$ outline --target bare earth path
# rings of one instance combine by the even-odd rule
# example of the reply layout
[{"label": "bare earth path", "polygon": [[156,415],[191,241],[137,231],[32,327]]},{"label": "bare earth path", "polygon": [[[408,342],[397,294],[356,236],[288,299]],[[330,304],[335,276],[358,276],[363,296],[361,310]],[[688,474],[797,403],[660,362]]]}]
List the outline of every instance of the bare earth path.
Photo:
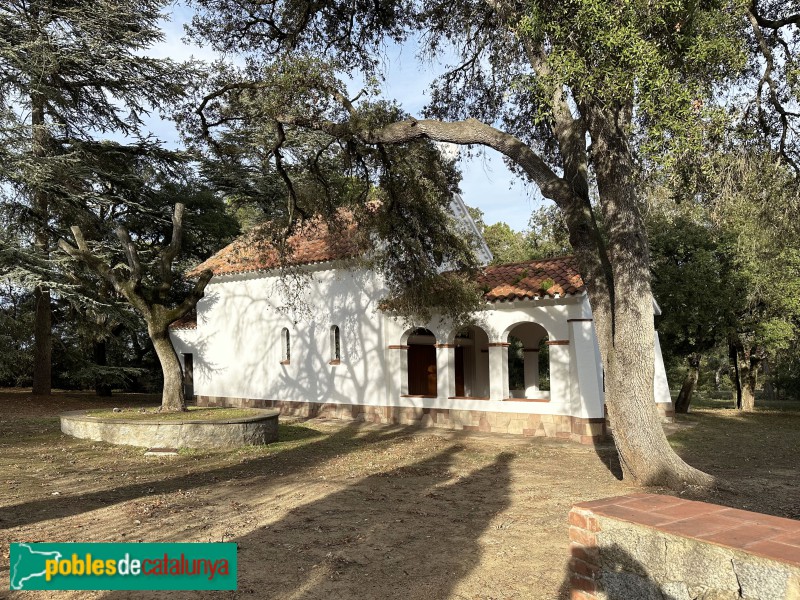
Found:
[{"label": "bare earth path", "polygon": [[[239,543],[239,591],[228,593],[169,593],[167,597],[219,597],[289,599],[551,599],[563,597],[567,544],[566,516],[573,502],[640,491],[618,480],[605,464],[614,464],[612,446],[595,448],[554,441],[314,420],[281,427],[282,442],[265,448],[220,452],[191,452],[172,458],[144,457],[142,450],[76,440],[61,435],[55,414],[80,407],[141,405],[154,399],[125,395],[102,401],[75,393],[39,400],[22,391],[0,391],[0,590],[8,590],[8,543],[18,541],[231,541]],[[710,501],[800,519],[800,413],[766,413],[743,417],[728,411],[698,411],[673,437],[673,443],[691,463],[735,482],[735,491],[719,492]],[[29,593],[25,598],[165,598],[167,593]]]}]

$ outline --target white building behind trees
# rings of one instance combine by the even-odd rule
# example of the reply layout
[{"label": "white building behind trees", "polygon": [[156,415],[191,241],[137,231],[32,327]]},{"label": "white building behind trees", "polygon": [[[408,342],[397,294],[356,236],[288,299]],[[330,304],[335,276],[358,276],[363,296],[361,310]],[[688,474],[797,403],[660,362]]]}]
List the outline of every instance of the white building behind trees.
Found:
[{"label": "white building behind trees", "polygon": [[[332,233],[323,225],[290,238],[292,273],[281,272],[277,254],[251,243],[250,235],[242,236],[196,269],[211,268],[214,274],[194,317],[173,324],[172,340],[199,405],[274,407],[286,414],[338,418],[565,438],[584,443],[596,442],[606,433],[602,370],[589,301],[572,257],[484,267],[477,279],[486,301],[469,326],[461,327],[437,317],[426,323],[406,323],[380,308],[386,291],[378,274],[368,270],[351,255],[346,236]],[[664,418],[673,414],[662,357],[656,336],[655,400]],[[453,211],[464,227],[475,228],[458,197]],[[483,262],[491,260],[487,248],[481,248]]]}]

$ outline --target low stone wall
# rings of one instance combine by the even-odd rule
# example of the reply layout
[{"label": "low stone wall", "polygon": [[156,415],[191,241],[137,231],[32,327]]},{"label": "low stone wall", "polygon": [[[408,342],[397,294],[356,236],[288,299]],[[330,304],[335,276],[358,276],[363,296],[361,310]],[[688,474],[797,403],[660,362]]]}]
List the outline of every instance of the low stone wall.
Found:
[{"label": "low stone wall", "polygon": [[673,423],[675,420],[675,414],[674,407],[673,403],[660,403],[659,401],[656,405],[660,418],[663,423]]},{"label": "low stone wall", "polygon": [[329,403],[313,403],[210,396],[197,396],[197,406],[273,408],[288,416],[315,417],[362,421],[371,423],[413,425],[455,430],[517,434],[532,437],[551,437],[565,439],[584,444],[592,444],[605,440],[606,426],[604,418],[590,419],[560,415],[513,413],[467,410],[353,405]]},{"label": "low stone wall", "polygon": [[253,417],[212,421],[202,420],[168,421],[148,420],[104,419],[87,415],[87,411],[73,411],[60,415],[62,433],[79,438],[106,442],[114,444],[153,448],[220,448],[267,444],[278,440],[278,424],[279,410],[270,410]]},{"label": "low stone wall", "polygon": [[689,501],[669,496],[635,494],[574,505],[569,515],[571,547],[570,584],[572,600],[727,600],[742,599],[765,600],[800,600],[800,522],[701,502]]}]

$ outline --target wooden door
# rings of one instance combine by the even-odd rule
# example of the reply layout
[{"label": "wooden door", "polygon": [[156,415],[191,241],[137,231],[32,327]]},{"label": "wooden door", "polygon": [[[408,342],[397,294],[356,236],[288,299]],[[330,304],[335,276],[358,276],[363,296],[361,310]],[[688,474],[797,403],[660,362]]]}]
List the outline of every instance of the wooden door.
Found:
[{"label": "wooden door", "polygon": [[436,351],[433,345],[421,345],[411,344],[408,350],[408,371],[409,395],[437,396],[436,364]]},{"label": "wooden door", "polygon": [[464,347],[458,345],[455,349],[455,396],[460,397],[465,397],[465,366],[464,362],[465,358]]}]

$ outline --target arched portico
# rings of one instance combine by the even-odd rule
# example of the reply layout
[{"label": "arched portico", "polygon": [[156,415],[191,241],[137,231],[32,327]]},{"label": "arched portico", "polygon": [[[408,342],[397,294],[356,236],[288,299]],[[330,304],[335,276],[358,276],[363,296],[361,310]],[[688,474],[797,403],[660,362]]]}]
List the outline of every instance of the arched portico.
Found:
[{"label": "arched portico", "polygon": [[406,358],[404,367],[406,388],[405,394],[414,396],[437,397],[438,376],[437,361],[437,341],[435,335],[427,328],[416,328],[406,332],[403,337],[405,341]]},{"label": "arched portico", "polygon": [[508,374],[508,398],[536,400],[546,401],[550,399],[550,379],[549,348],[547,344],[550,338],[548,332],[542,325],[532,322],[515,323],[505,331],[505,338],[507,343],[506,350],[508,354],[507,366]]},{"label": "arched portico", "polygon": [[453,369],[453,388],[448,396],[455,398],[490,399],[489,335],[481,327],[474,325],[457,329],[452,335]]}]

